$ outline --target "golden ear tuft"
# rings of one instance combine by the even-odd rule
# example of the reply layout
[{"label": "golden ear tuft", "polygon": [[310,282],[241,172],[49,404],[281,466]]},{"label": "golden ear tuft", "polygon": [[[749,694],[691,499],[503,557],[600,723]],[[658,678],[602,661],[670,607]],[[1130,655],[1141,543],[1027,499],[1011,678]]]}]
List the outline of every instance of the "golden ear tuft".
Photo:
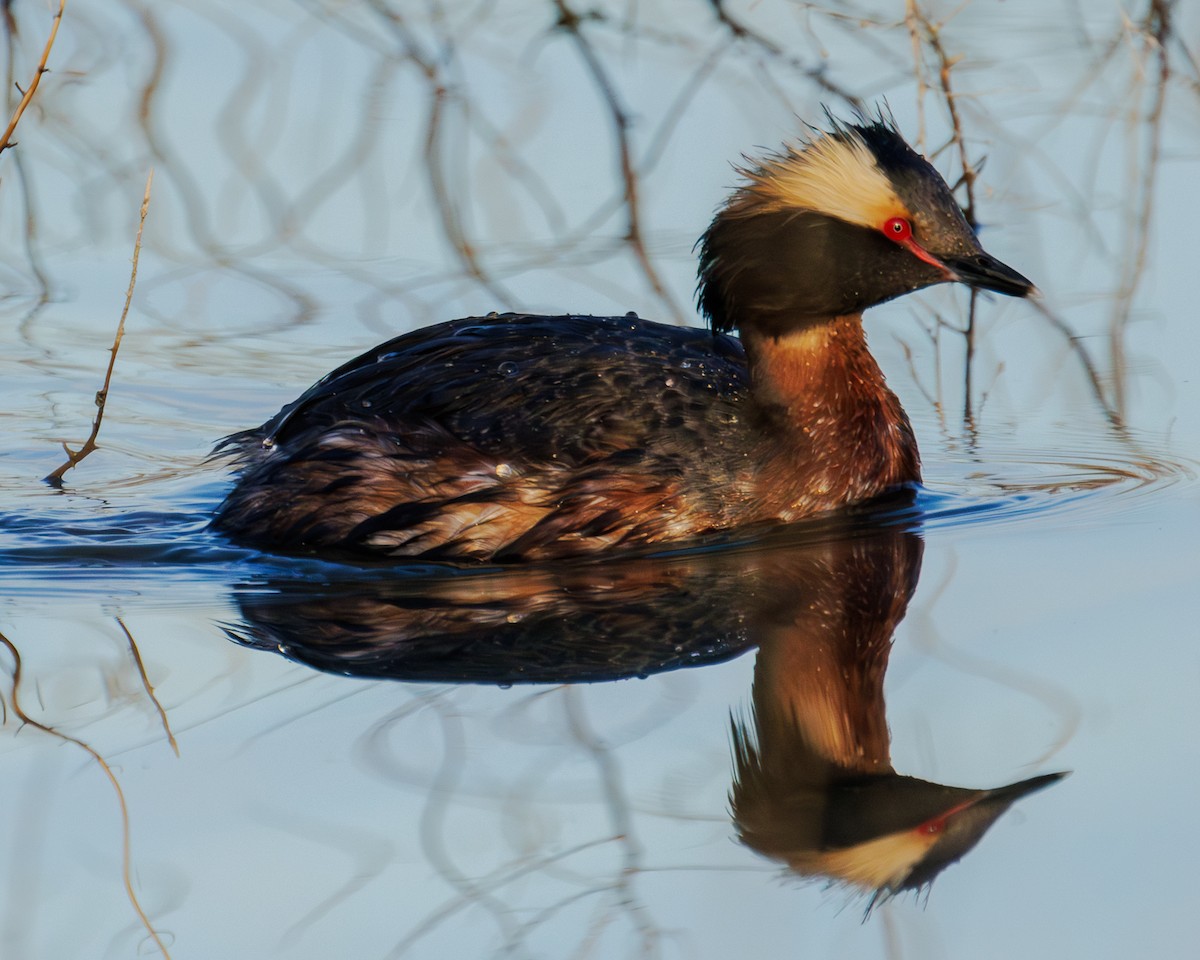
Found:
[{"label": "golden ear tuft", "polygon": [[742,171],[748,181],[730,204],[729,212],[734,215],[750,215],[756,212],[773,212],[791,209],[807,210],[873,229],[880,227],[889,217],[908,214],[906,208],[895,192],[887,176],[879,166],[872,150],[854,127],[843,127],[832,133],[821,134],[810,142],[787,147],[784,153],[766,159],[759,167]]}]

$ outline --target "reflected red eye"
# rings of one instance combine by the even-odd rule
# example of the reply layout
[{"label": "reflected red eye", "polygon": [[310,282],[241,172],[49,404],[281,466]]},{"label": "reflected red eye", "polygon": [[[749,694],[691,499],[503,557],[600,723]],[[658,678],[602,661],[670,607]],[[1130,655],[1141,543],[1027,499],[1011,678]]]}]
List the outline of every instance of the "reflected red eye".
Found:
[{"label": "reflected red eye", "polygon": [[883,233],[890,239],[896,242],[903,242],[911,238],[912,234],[912,230],[910,222],[906,219],[901,217],[893,217],[885,222],[883,226]]}]

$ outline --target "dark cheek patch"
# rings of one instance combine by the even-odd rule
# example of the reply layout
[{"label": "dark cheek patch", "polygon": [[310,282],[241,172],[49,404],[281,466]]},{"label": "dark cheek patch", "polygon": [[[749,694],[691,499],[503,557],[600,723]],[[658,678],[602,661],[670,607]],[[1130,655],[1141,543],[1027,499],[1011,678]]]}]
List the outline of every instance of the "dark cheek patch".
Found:
[{"label": "dark cheek patch", "polygon": [[860,313],[872,305],[952,278],[946,266],[918,245],[919,254],[886,237],[880,229],[858,226],[808,211],[780,211],[741,217],[717,217],[701,244],[700,306],[717,330],[728,330],[751,318],[763,332],[784,331],[810,321]]}]

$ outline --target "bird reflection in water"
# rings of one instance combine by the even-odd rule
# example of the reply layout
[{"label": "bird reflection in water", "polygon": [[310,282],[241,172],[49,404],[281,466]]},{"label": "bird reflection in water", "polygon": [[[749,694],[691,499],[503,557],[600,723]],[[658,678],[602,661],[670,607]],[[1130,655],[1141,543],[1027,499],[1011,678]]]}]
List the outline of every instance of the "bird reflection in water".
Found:
[{"label": "bird reflection in water", "polygon": [[898,892],[925,888],[943,868],[963,857],[1014,801],[1063,777],[1056,772],[990,790],[946,786],[899,774],[891,766],[883,687],[893,636],[918,581],[923,543],[910,528],[845,518],[828,524],[809,524],[754,544],[606,562],[416,577],[366,570],[315,585],[311,578],[255,584],[238,594],[244,625],[229,632],[240,643],[276,651],[323,671],[372,678],[488,684],[559,683],[611,680],[718,662],[758,647],[749,718],[733,720],[732,815],[742,843],[802,876],[841,882],[870,894],[869,908]]},{"label": "bird reflection in water", "polygon": [[791,586],[754,610],[752,628],[758,648],[749,723],[733,719],[734,781],[730,802],[742,842],[801,875],[840,881],[871,893],[868,909],[899,892],[927,887],[940,871],[969,852],[988,829],[1017,799],[1059,780],[1064,774],[1054,772],[990,790],[947,786],[897,774],[892,766],[883,688],[894,632],[917,585],[923,544],[915,534],[894,529],[859,538],[838,540],[782,557],[783,581]]}]

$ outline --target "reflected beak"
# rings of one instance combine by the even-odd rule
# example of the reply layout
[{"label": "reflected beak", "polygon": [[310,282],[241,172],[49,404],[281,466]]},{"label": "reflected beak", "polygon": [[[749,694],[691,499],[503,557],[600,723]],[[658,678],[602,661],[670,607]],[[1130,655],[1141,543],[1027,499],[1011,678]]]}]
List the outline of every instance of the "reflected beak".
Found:
[{"label": "reflected beak", "polygon": [[1007,295],[1019,297],[1025,297],[1036,293],[1036,288],[1028,279],[1007,265],[983,252],[976,255],[965,257],[943,257],[942,262],[953,274],[952,279],[969,285],[978,289],[988,290]]},{"label": "reflected beak", "polygon": [[981,802],[1001,803],[1006,807],[1021,798],[1044,788],[1065,778],[1070,772],[1065,771],[1040,775],[1029,779],[1005,786],[985,791]]}]

